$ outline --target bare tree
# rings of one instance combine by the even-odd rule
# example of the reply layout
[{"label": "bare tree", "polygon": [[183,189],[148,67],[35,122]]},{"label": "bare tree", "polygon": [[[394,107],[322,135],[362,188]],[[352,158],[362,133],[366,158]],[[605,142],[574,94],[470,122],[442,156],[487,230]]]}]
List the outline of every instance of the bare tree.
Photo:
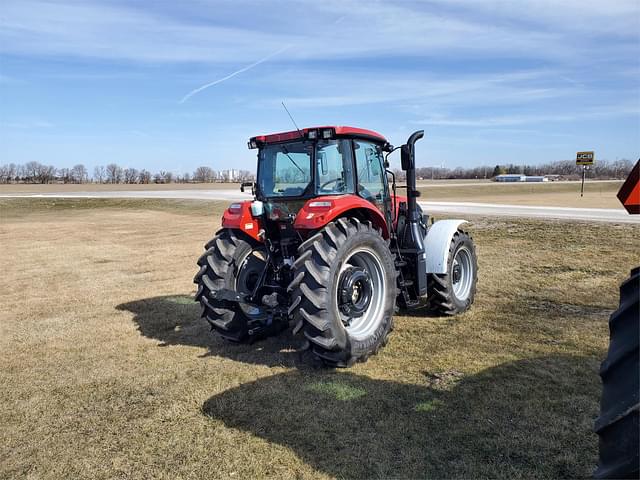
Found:
[{"label": "bare tree", "polygon": [[109,183],[116,184],[122,182],[123,172],[122,168],[115,164],[116,163],[112,163],[107,165],[106,170],[106,178]]},{"label": "bare tree", "polygon": [[0,183],[9,183],[10,179],[9,170],[9,165],[1,165],[0,168]]},{"label": "bare tree", "polygon": [[71,182],[72,180],[71,170],[68,168],[60,168],[62,169],[58,169],[57,175],[59,179],[60,179],[66,184]]},{"label": "bare tree", "polygon": [[147,184],[151,182],[152,174],[148,170],[144,169],[139,172],[139,183],[143,184]]},{"label": "bare tree", "polygon": [[24,166],[24,178],[26,182],[32,183],[36,183],[37,179],[37,175],[40,167],[39,163],[35,161],[29,161]]},{"label": "bare tree", "polygon": [[74,183],[85,183],[88,179],[88,172],[86,168],[83,164],[76,164],[71,170],[71,178]]},{"label": "bare tree", "polygon": [[174,176],[173,172],[172,172],[166,171],[168,172],[163,172],[164,183],[172,183],[174,180]]},{"label": "bare tree", "polygon": [[137,169],[133,168],[128,168],[124,170],[124,183],[131,184],[137,183],[139,178],[139,173]]},{"label": "bare tree", "polygon": [[29,175],[34,183],[41,183],[43,184],[48,183],[54,179],[56,171],[55,167],[51,166],[44,165],[37,162],[29,162]]},{"label": "bare tree", "polygon": [[193,175],[193,180],[196,182],[212,182],[215,177],[215,172],[209,167],[205,166],[201,166],[196,169]]},{"label": "bare tree", "polygon": [[94,171],[93,178],[96,183],[101,183],[105,182],[106,174],[104,166],[95,166]]}]

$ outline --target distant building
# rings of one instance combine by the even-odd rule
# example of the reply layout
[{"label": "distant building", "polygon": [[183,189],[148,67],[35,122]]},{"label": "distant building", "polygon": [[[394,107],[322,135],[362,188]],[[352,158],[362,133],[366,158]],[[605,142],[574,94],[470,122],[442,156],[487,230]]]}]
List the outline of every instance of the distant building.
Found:
[{"label": "distant building", "polygon": [[524,182],[526,177],[524,176],[526,175],[516,174],[503,174],[495,176],[495,180],[498,182]]},{"label": "distant building", "polygon": [[495,176],[495,181],[500,182],[547,182],[548,178],[545,176],[530,176],[519,174],[503,174]]}]

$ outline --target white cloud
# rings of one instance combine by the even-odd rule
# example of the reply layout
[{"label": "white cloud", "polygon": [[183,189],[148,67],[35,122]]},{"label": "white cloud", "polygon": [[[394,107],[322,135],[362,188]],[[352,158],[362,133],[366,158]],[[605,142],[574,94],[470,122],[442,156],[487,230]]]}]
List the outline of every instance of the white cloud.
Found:
[{"label": "white cloud", "polygon": [[[552,70],[535,70],[485,74],[466,74],[451,72],[437,75],[418,71],[407,72],[401,75],[390,72],[371,74],[365,70],[345,71],[324,71],[308,69],[294,74],[289,70],[262,76],[261,83],[276,86],[286,92],[287,104],[298,108],[313,108],[390,103],[400,104],[404,109],[424,110],[426,104],[431,108],[438,106],[501,105],[507,103],[528,103],[575,93],[575,87],[569,87],[556,81],[558,73]],[[279,105],[280,99],[274,98],[260,103],[274,106]],[[313,92],[303,96],[298,92]]]},{"label": "white cloud", "polygon": [[529,0],[518,2],[491,0],[480,2],[468,0],[390,3],[373,1],[327,0],[320,2],[180,2],[178,9],[160,2],[121,4],[93,1],[74,2],[67,0],[48,2],[28,0],[4,0],[0,22],[0,52],[16,54],[64,56],[147,62],[247,62],[267,55],[285,45],[297,45],[286,55],[289,60],[311,60],[408,55],[412,56],[465,54],[478,56],[556,59],[585,59],[604,48],[595,34],[608,33],[622,43],[632,41],[631,47],[619,44],[618,53],[637,48],[640,2],[623,0],[614,2]]},{"label": "white cloud", "polygon": [[581,120],[625,116],[640,116],[640,108],[626,105],[619,106],[586,108],[570,113],[555,113],[551,112],[542,114],[516,114],[485,116],[486,117],[468,116],[449,117],[442,115],[434,115],[411,122],[418,125],[432,125],[439,126],[488,128],[540,124],[552,122],[575,122]]}]

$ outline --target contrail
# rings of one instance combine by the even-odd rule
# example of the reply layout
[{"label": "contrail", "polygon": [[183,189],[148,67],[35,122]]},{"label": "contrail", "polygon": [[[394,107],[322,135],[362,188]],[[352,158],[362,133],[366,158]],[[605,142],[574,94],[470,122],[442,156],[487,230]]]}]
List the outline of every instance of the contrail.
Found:
[{"label": "contrail", "polygon": [[212,82],[206,84],[191,91],[182,98],[179,103],[182,104],[191,97],[196,94],[208,88],[223,82],[237,75],[253,68],[267,61],[271,58],[291,48],[294,45],[288,45],[255,62],[236,71],[222,78],[216,80]]}]

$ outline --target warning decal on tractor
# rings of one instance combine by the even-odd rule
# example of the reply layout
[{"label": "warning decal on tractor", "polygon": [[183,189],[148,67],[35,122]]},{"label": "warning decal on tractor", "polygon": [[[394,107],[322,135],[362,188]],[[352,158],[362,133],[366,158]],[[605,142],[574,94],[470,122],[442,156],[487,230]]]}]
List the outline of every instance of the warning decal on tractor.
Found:
[{"label": "warning decal on tractor", "polygon": [[594,164],[595,156],[593,151],[587,151],[583,152],[577,152],[576,159],[576,165],[589,166]]}]

